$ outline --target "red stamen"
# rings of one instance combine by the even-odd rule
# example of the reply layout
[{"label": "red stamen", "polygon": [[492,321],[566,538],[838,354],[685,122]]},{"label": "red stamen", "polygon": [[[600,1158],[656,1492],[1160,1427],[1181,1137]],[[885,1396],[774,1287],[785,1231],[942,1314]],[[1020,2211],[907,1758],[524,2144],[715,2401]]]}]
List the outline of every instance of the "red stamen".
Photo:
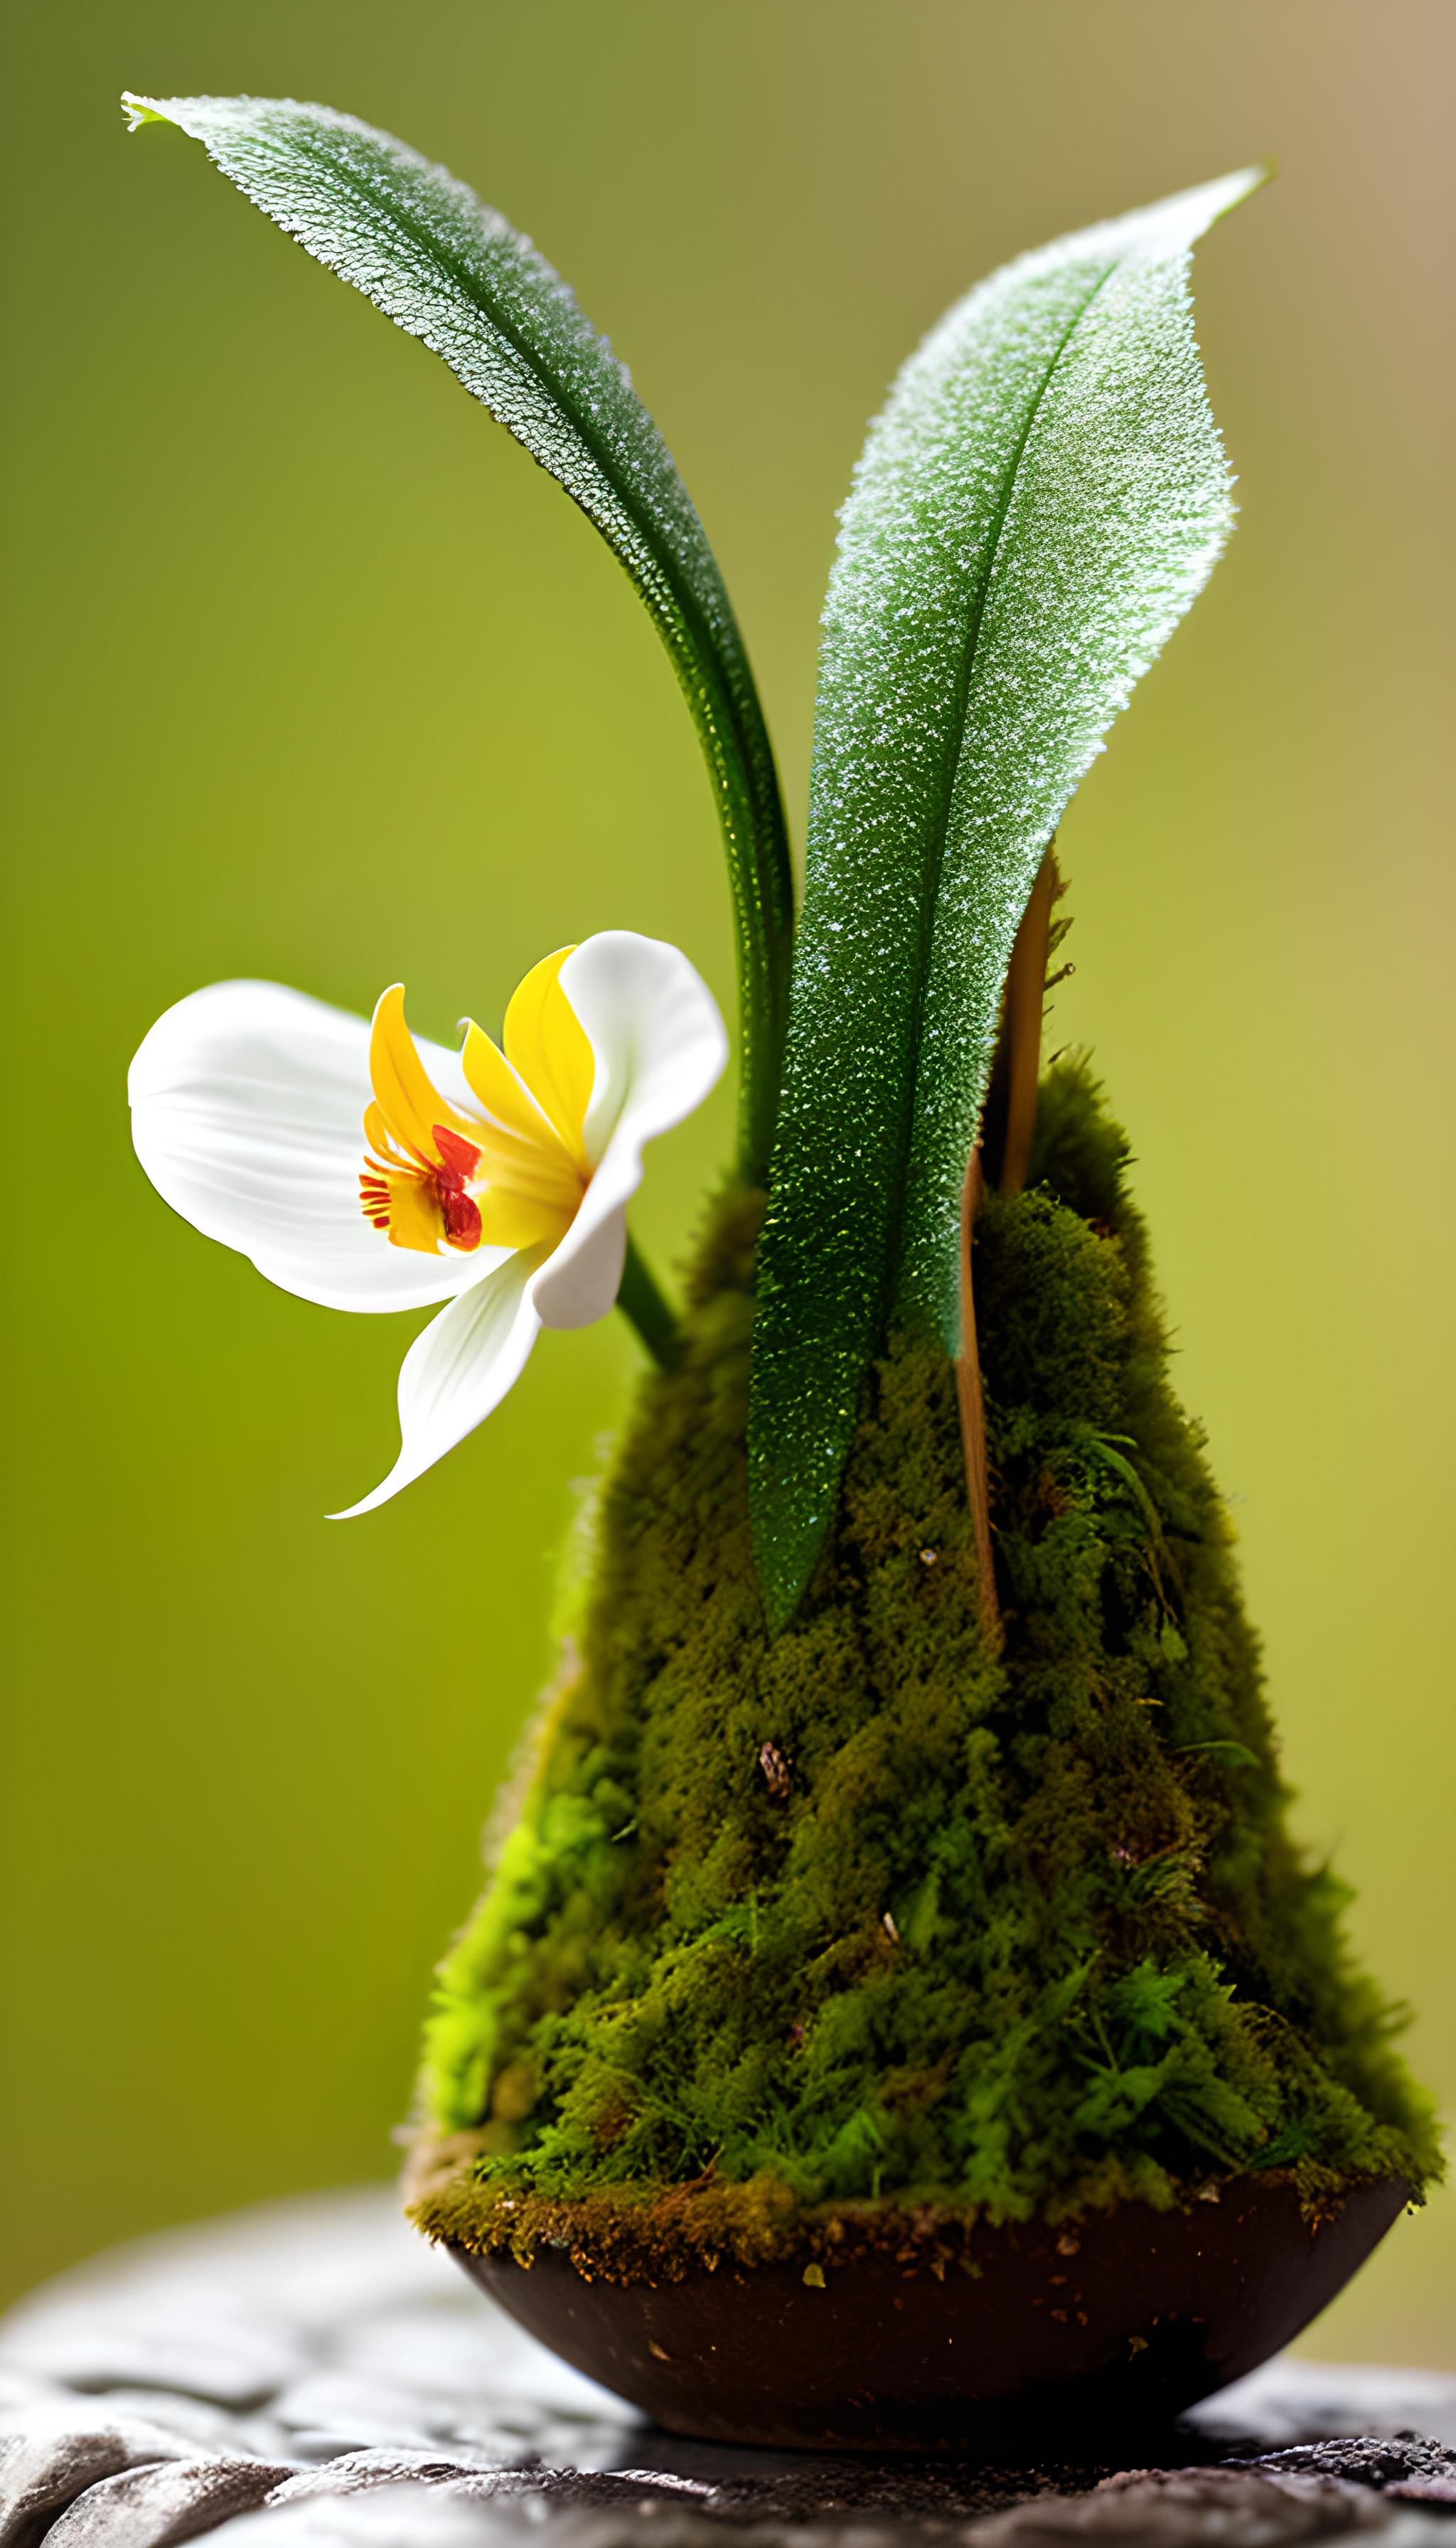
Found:
[{"label": "red stamen", "polygon": [[360,1203],[364,1215],[376,1229],[387,1231],[390,1225],[390,1199],[388,1183],[382,1175],[365,1173],[359,1176]]},{"label": "red stamen", "polygon": [[433,1138],[440,1154],[444,1173],[452,1180],[463,1180],[475,1174],[481,1155],[480,1148],[442,1125],[434,1125],[432,1129]]},{"label": "red stamen", "polygon": [[440,1214],[444,1243],[462,1252],[473,1252],[482,1242],[482,1218],[478,1207],[465,1188],[480,1162],[481,1149],[442,1125],[430,1128],[441,1158],[439,1165],[418,1153],[419,1165],[403,1166],[393,1177],[379,1172],[379,1163],[371,1158],[359,1181],[361,1209],[376,1229],[388,1232],[392,1225],[391,1183],[404,1176],[427,1187]]},{"label": "red stamen", "polygon": [[482,1236],[482,1219],[478,1206],[470,1196],[450,1190],[442,1190],[438,1180],[436,1190],[443,1220],[446,1244],[463,1252],[472,1252],[480,1245]]}]

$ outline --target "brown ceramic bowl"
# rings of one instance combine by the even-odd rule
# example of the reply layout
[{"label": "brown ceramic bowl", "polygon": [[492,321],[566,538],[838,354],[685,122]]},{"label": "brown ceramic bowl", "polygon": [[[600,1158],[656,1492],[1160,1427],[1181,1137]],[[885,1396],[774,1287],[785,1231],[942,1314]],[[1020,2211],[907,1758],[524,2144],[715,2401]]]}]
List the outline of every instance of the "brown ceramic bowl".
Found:
[{"label": "brown ceramic bowl", "polygon": [[453,2249],[465,2271],[526,2328],[566,2360],[677,2433],[748,2445],[847,2451],[1046,2451],[1050,2428],[1060,2444],[1166,2419],[1269,2358],[1328,2303],[1385,2234],[1409,2198],[1404,2183],[1388,2179],[1359,2188],[1316,2227],[1304,2221],[1293,2188],[1273,2179],[1223,2191],[1222,2199],[1163,2214],[1134,2203],[1084,2219],[1073,2231],[1036,2225],[976,2228],[964,2264],[937,2272],[870,2252],[824,2266],[822,2288],[793,2263],[690,2270],[680,2280],[617,2282],[584,2275],[561,2248],[541,2252],[532,2266]]}]

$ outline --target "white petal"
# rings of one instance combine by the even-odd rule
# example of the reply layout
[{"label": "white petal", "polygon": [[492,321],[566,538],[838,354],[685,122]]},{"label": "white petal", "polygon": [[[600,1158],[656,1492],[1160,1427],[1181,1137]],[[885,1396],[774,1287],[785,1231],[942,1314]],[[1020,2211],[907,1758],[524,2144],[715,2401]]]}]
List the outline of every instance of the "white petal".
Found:
[{"label": "white petal", "polygon": [[711,994],[687,958],[676,947],[627,932],[607,932],[584,942],[566,958],[559,980],[592,1046],[596,1069],[585,1126],[586,1148],[595,1170],[572,1227],[535,1279],[533,1300],[543,1324],[564,1329],[586,1325],[604,1316],[615,1301],[624,1259],[627,1204],[641,1182],[643,1145],[692,1112],[719,1079],[727,1058],[727,1037]]},{"label": "white petal", "polygon": [[[443,1302],[488,1277],[506,1252],[499,1249],[436,1256],[394,1246],[362,1217],[357,1184],[364,1157],[362,1116],[371,1096],[368,1023],[278,984],[234,980],[214,985],[176,1003],[151,1029],[133,1061],[129,1083],[135,1147],[146,1173],[168,1204],[202,1232],[242,1253],[275,1285],[326,1307],[372,1312],[403,1310]],[[456,1055],[416,1039],[422,1062],[442,1094],[465,1113],[476,1112]]]},{"label": "white petal", "polygon": [[401,1368],[398,1396],[403,1447],[394,1469],[376,1490],[335,1518],[350,1518],[384,1503],[452,1449],[496,1408],[519,1376],[542,1326],[530,1299],[531,1280],[542,1261],[541,1249],[513,1252],[493,1274],[442,1310],[413,1341]]}]

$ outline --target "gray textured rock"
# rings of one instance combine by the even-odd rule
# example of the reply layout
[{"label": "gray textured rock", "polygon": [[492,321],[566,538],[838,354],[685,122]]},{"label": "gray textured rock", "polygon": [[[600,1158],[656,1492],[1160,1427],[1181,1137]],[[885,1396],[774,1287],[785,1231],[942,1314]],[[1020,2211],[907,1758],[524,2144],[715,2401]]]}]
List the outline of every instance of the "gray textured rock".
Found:
[{"label": "gray textured rock", "polygon": [[1255,2542],[1315,2541],[1375,2532],[1389,2542],[1394,2523],[1380,2499],[1330,2480],[1303,2484],[1257,2472],[1206,2469],[1112,2478],[1084,2496],[1018,2507],[975,2527],[976,2548],[1067,2548],[1077,2540],[1095,2541],[1099,2548],[1192,2548],[1211,2539]]},{"label": "gray textured rock", "polygon": [[260,2505],[291,2473],[287,2467],[254,2458],[209,2456],[136,2467],[104,2479],[78,2495],[45,2535],[47,2548],[168,2548],[224,2527],[234,2514]]},{"label": "gray textured rock", "polygon": [[0,2322],[0,2548],[161,2548],[204,2535],[224,2548],[495,2548],[545,2527],[551,2548],[722,2548],[726,2533],[743,2548],[885,2548],[945,2539],[975,2548],[1278,2548],[1281,2542],[1369,2536],[1389,2548],[1455,2539],[1456,2379],[1287,2362],[1271,2365],[1158,2440],[1159,2468],[1135,2472],[1047,2464],[1038,2471],[738,2451],[665,2436],[533,2343],[408,2231],[391,2192],[373,2190],[263,2211],[119,2251],[44,2289]]},{"label": "gray textured rock", "polygon": [[72,2395],[52,2394],[12,2406],[3,2415],[4,2440],[0,2444],[0,2548],[27,2548],[53,2531],[55,2516],[79,2495],[124,2471],[186,2456],[188,2442],[174,2430],[110,2411],[88,2412],[88,2404]]},{"label": "gray textured rock", "polygon": [[1412,2430],[1456,2450],[1456,2376],[1379,2366],[1360,2367],[1305,2361],[1286,2356],[1270,2363],[1231,2388],[1206,2401],[1187,2421],[1216,2442],[1252,2438],[1265,2450],[1345,2435],[1395,2436]]}]

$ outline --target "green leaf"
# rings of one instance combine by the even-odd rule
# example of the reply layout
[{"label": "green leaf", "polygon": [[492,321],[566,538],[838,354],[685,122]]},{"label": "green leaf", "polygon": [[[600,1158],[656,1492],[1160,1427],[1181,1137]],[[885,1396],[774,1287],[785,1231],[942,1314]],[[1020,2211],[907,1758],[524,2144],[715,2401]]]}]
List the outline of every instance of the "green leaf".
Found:
[{"label": "green leaf", "polygon": [[167,122],[202,142],[217,166],[282,229],[433,351],[573,498],[614,550],[655,619],[698,730],[725,838],[733,899],[742,1007],[741,1137],[746,1172],[763,1175],[777,1097],[793,924],[792,887],[781,803],[771,744],[735,618],[702,527],[662,436],[606,341],[597,335],[565,284],[527,239],[459,181],[392,136],[322,106],[243,98],[146,99],[128,93],[123,102],[133,124]]},{"label": "green leaf", "polygon": [[796,944],[784,1086],[762,1255],[749,1435],[755,1546],[771,1621],[781,1626],[796,1608],[830,1524],[865,1371],[889,1321],[930,1324],[956,1351],[959,1196],[985,1093],[1011,947],[1047,842],[1110,722],[1207,577],[1230,525],[1229,480],[1203,387],[1186,281],[1192,242],[1260,179],[1246,171],[1043,248],[997,273],[949,314],[902,370],[857,468],[828,591],[816,716],[805,901]]}]

